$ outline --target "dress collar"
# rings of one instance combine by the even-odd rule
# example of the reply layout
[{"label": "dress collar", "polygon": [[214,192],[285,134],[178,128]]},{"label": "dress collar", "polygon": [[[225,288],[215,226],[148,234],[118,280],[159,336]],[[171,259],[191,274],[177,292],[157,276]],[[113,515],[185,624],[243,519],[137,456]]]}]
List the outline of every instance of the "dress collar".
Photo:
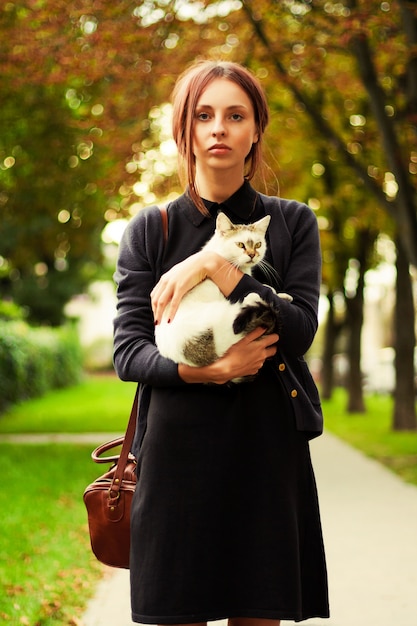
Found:
[{"label": "dress collar", "polygon": [[[250,222],[256,207],[258,195],[249,182],[245,180],[241,187],[235,193],[222,203],[218,203],[207,200],[203,198],[203,201],[210,214],[214,219],[219,211],[225,212],[233,222]],[[185,211],[189,219],[195,226],[199,226],[207,217],[200,212],[186,193],[184,194],[185,204]]]}]

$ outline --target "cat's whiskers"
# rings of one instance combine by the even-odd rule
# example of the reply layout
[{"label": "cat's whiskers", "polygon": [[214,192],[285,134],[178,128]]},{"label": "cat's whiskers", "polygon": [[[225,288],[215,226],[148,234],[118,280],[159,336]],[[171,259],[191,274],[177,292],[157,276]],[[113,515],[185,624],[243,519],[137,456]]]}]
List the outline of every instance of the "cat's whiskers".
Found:
[{"label": "cat's whiskers", "polygon": [[266,277],[272,284],[272,286],[278,287],[280,282],[280,278],[278,273],[274,267],[267,261],[263,258],[258,264],[259,267],[263,272]]}]

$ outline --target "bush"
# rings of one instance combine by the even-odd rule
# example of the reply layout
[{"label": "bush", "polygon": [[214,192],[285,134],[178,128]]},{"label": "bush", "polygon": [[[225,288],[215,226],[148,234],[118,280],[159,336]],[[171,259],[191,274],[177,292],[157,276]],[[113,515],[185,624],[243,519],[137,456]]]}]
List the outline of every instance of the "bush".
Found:
[{"label": "bush", "polygon": [[10,404],[41,395],[54,388],[63,387],[79,382],[82,375],[82,353],[77,334],[72,327],[48,328],[32,328],[24,322],[0,322],[0,411]]},{"label": "bush", "polygon": [[5,320],[9,321],[14,320],[23,320],[26,316],[26,312],[24,308],[16,304],[15,302],[7,300],[0,300],[0,320]]}]

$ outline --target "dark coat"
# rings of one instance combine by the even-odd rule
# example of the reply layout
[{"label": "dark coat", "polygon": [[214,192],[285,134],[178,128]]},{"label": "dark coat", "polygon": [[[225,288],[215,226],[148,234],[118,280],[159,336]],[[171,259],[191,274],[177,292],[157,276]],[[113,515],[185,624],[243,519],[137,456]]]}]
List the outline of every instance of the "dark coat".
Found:
[{"label": "dark coat", "polygon": [[177,364],[161,356],[154,342],[154,326],[149,294],[163,272],[201,248],[214,231],[216,213],[220,208],[235,222],[252,222],[266,214],[271,214],[268,236],[269,259],[276,270],[279,281],[274,287],[293,296],[292,303],[281,299],[254,277],[245,274],[229,298],[235,302],[251,292],[257,292],[267,301],[272,302],[280,313],[281,327],[277,353],[271,362],[292,403],[297,428],[310,439],[322,433],[323,421],[318,392],[303,356],[313,341],[318,325],[317,314],[321,275],[321,261],[318,229],[315,215],[307,205],[294,201],[259,194],[247,182],[222,205],[206,202],[212,217],[203,216],[185,194],[168,205],[169,238],[164,246],[160,212],[156,206],[142,210],[129,222],[121,242],[115,280],[118,286],[118,299],[117,316],[114,322],[114,361],[116,370],[121,380],[141,382],[141,399],[139,415],[139,430],[143,433],[151,386],[187,385],[179,376]]}]

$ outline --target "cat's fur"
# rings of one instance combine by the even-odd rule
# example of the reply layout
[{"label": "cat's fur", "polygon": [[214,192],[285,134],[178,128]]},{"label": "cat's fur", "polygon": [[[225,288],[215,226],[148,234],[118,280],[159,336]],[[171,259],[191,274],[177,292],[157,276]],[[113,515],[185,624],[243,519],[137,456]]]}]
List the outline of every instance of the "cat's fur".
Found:
[{"label": "cat's fur", "polygon": [[[232,303],[226,299],[212,279],[206,279],[191,290],[182,300],[173,320],[169,324],[165,316],[155,330],[155,340],[161,354],[176,362],[196,366],[208,365],[220,357],[234,344],[255,328],[260,326],[265,327],[267,333],[277,332],[279,323],[278,312],[271,305],[263,301],[257,293],[249,293],[242,302]],[[248,275],[256,265],[263,262],[266,249],[266,233],[270,220],[269,215],[252,224],[233,224],[223,212],[217,216],[215,233],[202,249],[216,252]],[[277,294],[288,299],[293,299],[285,294]],[[233,382],[242,382],[242,378]]]}]

